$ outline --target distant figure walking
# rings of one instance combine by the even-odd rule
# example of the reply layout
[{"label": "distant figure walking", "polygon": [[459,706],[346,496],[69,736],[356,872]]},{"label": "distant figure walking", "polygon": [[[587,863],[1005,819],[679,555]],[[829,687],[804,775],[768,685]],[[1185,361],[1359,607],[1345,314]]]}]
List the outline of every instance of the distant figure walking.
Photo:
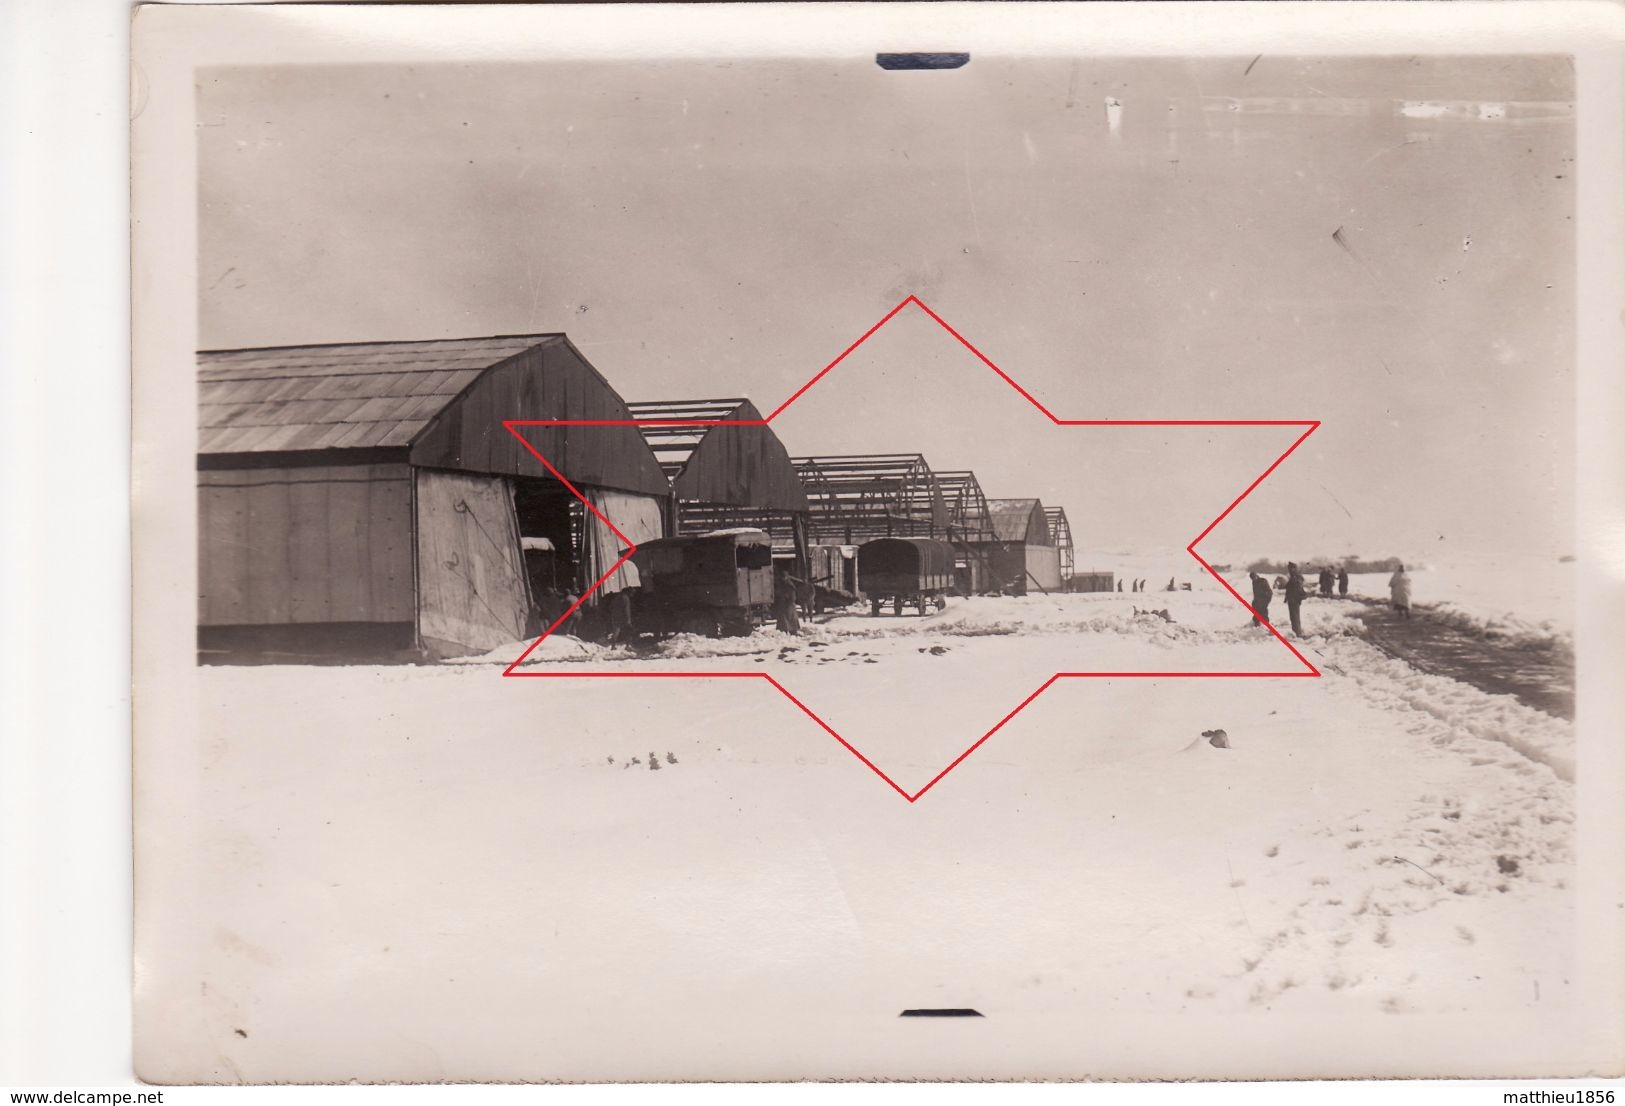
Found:
[{"label": "distant figure walking", "polygon": [[1401,563],[1390,578],[1389,584],[1392,604],[1401,619],[1407,620],[1411,618],[1411,605],[1412,583],[1411,578]]},{"label": "distant figure walking", "polygon": [[1349,575],[1346,567],[1340,566],[1337,573],[1337,585],[1340,598],[1347,598],[1349,591]]},{"label": "distant figure walking", "polygon": [[1294,634],[1301,637],[1303,633],[1300,616],[1301,605],[1306,595],[1306,585],[1299,568],[1295,562],[1288,564],[1288,576],[1285,588],[1285,595],[1289,611],[1291,625]]},{"label": "distant figure walking", "polygon": [[1321,570],[1318,578],[1319,592],[1322,597],[1330,598],[1333,593],[1334,575],[1330,567],[1326,567]]},{"label": "distant figure walking", "polygon": [[1123,580],[1118,580],[1116,584],[1116,591],[1120,593],[1123,591]]},{"label": "distant figure walking", "polygon": [[1252,606],[1255,612],[1254,625],[1264,626],[1267,620],[1269,607],[1273,596],[1273,590],[1269,581],[1256,572],[1251,572],[1250,576],[1253,591]]},{"label": "distant figure walking", "polygon": [[1175,579],[1171,577],[1169,582],[1165,590],[1172,592],[1177,590]]}]

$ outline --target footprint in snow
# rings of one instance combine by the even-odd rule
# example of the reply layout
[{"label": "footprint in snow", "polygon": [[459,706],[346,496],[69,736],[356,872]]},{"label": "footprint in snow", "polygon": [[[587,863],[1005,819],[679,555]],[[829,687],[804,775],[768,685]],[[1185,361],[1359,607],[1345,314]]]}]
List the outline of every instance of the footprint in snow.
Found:
[{"label": "footprint in snow", "polygon": [[1360,981],[1358,976],[1352,977],[1340,970],[1329,972],[1325,981],[1327,988],[1333,991],[1337,991],[1353,985]]}]

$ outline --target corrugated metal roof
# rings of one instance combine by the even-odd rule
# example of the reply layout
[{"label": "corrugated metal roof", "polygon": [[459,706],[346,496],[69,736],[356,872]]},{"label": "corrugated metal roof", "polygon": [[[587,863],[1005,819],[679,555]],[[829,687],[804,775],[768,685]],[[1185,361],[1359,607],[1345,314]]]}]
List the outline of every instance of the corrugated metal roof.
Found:
[{"label": "corrugated metal roof", "polygon": [[993,529],[998,541],[1023,542],[1027,540],[1032,513],[1040,501],[1035,498],[1015,498],[1011,499],[989,499],[987,503]]},{"label": "corrugated metal roof", "polygon": [[226,351],[201,351],[199,355],[199,453],[232,453],[404,446],[410,444],[419,431],[484,371],[524,351],[562,338],[544,334],[465,339],[299,346]]}]

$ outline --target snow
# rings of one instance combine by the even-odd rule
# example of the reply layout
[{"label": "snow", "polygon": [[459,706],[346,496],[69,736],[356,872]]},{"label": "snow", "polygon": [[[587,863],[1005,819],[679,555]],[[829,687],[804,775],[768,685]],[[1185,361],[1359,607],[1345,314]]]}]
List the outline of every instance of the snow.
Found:
[{"label": "snow", "polygon": [[[1395,661],[1361,640],[1346,603],[1309,600],[1302,648],[1322,679],[1070,679],[1055,684],[912,805],[763,680],[500,679],[526,642],[466,664],[408,668],[207,667],[197,834],[205,858],[192,891],[195,962],[143,985],[209,996],[201,1024],[176,1027],[179,1062],[225,1079],[266,1077],[273,1049],[305,1048],[305,1067],[277,1078],[607,1078],[1126,1073],[1148,1055],[1162,1076],[1288,1074],[1303,1049],[1319,1074],[1429,1073],[1454,1033],[1481,1046],[1486,1018],[1507,1042],[1488,1063],[1504,1073],[1553,1055],[1572,1005],[1573,736],[1571,724]],[[1293,657],[1214,584],[1191,575],[1193,591],[960,600],[930,617],[841,613],[796,635],[670,639],[654,657],[549,639],[523,671],[770,673],[907,790],[918,789],[1057,669],[1290,670]],[[972,1006],[988,1016],[978,1026],[924,1027],[896,1012],[918,1006]],[[1427,1061],[1407,1059],[1405,1018],[1433,1019]],[[1224,728],[1228,750],[1199,737]]]},{"label": "snow", "polygon": [[1552,557],[1537,557],[1511,554],[1477,557],[1455,554],[1447,560],[1427,564],[1414,572],[1414,601],[1463,618],[1464,622],[1514,638],[1524,637],[1572,639],[1576,598],[1575,564]]},{"label": "snow", "polygon": [[[1453,552],[1441,557],[1400,557],[1413,579],[1413,602],[1422,608],[1457,619],[1462,626],[1513,639],[1527,638],[1572,641],[1576,598],[1576,564],[1553,555],[1512,553],[1480,554]],[[1354,574],[1350,577],[1350,595],[1388,601],[1390,572]],[[1316,567],[1305,567],[1306,578],[1313,587]],[[1240,558],[1232,563],[1239,568],[1257,558]],[[1233,583],[1247,575],[1242,571],[1229,575]]]},{"label": "snow", "polygon": [[[562,634],[553,634],[545,637],[526,657],[525,664],[540,664],[546,662],[590,661],[620,655],[617,651],[599,644],[584,641]],[[498,664],[507,667],[533,644],[529,639],[500,646],[484,654],[450,659],[444,663],[457,664]]]}]

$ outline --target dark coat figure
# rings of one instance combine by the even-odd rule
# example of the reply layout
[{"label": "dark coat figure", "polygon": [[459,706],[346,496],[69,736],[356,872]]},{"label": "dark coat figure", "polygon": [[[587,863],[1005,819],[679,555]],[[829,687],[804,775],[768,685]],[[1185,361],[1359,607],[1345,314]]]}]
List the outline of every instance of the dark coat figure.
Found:
[{"label": "dark coat figure", "polygon": [[1268,618],[1269,607],[1273,596],[1273,590],[1269,581],[1254,571],[1250,576],[1253,591],[1252,606],[1255,612],[1254,624],[1263,626]]},{"label": "dark coat figure", "polygon": [[1337,574],[1337,587],[1340,598],[1347,598],[1349,591],[1349,575],[1346,567],[1339,567]]},{"label": "dark coat figure", "polygon": [[1293,633],[1301,637],[1303,633],[1300,617],[1300,607],[1307,593],[1305,582],[1296,563],[1289,563],[1285,593]]},{"label": "dark coat figure", "polygon": [[1332,597],[1335,577],[1330,567],[1322,569],[1318,577],[1319,592],[1322,597]]}]

